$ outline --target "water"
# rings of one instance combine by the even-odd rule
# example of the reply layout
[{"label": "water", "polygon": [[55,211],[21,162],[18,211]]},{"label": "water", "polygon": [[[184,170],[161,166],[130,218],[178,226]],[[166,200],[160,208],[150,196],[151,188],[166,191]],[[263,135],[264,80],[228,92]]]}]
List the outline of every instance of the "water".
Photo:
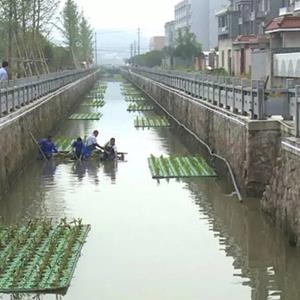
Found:
[{"label": "water", "polygon": [[[70,219],[80,217],[92,227],[67,294],[57,297],[66,300],[88,299],[123,300],[196,300],[200,299],[215,300],[275,300],[279,299],[292,300],[300,299],[300,290],[298,286],[300,271],[300,250],[289,247],[283,235],[271,225],[259,211],[258,201],[252,199],[241,205],[236,199],[227,195],[221,179],[204,179],[166,180],[156,181],[151,178],[147,163],[149,155],[190,153],[171,129],[138,130],[134,128],[133,121],[137,113],[127,113],[127,105],[121,96],[119,82],[109,82],[106,97],[106,104],[101,110],[104,116],[100,121],[66,121],[58,135],[73,136],[83,136],[96,129],[100,130],[100,145],[114,135],[119,151],[129,152],[124,162],[102,164],[90,161],[78,163],[44,162],[38,161],[30,165],[16,181],[10,193],[0,203],[1,223],[12,223],[34,217],[50,217],[56,220],[66,216]],[[44,295],[39,299],[56,299],[56,295]],[[0,299],[11,299],[9,295],[1,295]],[[25,296],[21,299],[32,299],[33,295]],[[82,110],[95,111],[93,107]]]}]

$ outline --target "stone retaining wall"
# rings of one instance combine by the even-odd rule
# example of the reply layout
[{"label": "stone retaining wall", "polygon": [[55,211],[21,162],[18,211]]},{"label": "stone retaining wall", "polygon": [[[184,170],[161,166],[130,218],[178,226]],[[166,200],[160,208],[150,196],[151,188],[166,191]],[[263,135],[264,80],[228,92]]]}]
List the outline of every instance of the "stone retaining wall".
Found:
[{"label": "stone retaining wall", "polygon": [[270,183],[266,188],[266,190],[263,196],[262,203],[263,210],[270,215],[271,219],[283,230],[288,233],[290,244],[300,246],[300,187],[299,183],[300,173],[300,143],[299,139],[293,138],[287,138],[283,140],[281,147],[281,153],[280,158],[278,158],[276,167],[274,170]]},{"label": "stone retaining wall", "polygon": [[84,95],[94,84],[98,77],[98,73],[95,73],[68,85],[51,94],[46,96],[31,104],[1,119],[0,128],[0,196],[13,185],[14,179],[31,160],[36,157],[37,147],[33,142],[30,133],[37,138],[46,136],[54,130],[62,120],[64,120],[82,99]]},{"label": "stone retaining wall", "polygon": [[210,146],[213,152],[225,158],[231,166],[239,186],[245,194],[253,196],[261,196],[267,184],[268,184],[274,168],[278,154],[281,136],[280,124],[276,121],[254,121],[242,116],[238,116],[223,109],[212,105],[200,99],[196,99],[182,92],[175,90],[134,73],[124,71],[124,75],[145,93],[152,98],[179,122],[190,130],[198,137]]}]

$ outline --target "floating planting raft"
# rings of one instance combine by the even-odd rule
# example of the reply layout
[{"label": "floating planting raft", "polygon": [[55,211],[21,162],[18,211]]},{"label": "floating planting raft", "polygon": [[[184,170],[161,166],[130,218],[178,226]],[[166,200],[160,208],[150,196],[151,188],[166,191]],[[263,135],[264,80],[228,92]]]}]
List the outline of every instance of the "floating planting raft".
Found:
[{"label": "floating planting raft", "polygon": [[105,105],[105,101],[104,100],[96,99],[91,99],[93,100],[83,102],[81,105],[83,106],[96,107],[103,107]]},{"label": "floating planting raft", "polygon": [[164,117],[156,117],[150,118],[140,117],[136,117],[136,118],[134,121],[134,126],[137,127],[148,127],[146,128],[155,127],[170,127],[170,124],[168,120]]},{"label": "floating planting raft", "polygon": [[141,93],[140,93],[137,91],[125,91],[121,93],[125,96],[140,97],[141,97]]},{"label": "floating planting raft", "polygon": [[216,177],[216,173],[207,163],[202,157],[196,156],[185,156],[181,157],[177,156],[163,157],[155,157],[152,155],[148,159],[148,163],[153,178],[173,178],[196,177]]},{"label": "floating planting raft", "polygon": [[102,114],[100,113],[75,113],[77,114],[72,114],[69,118],[69,120],[99,120],[102,116]]},{"label": "floating planting raft", "polygon": [[150,105],[143,103],[144,104],[136,103],[130,103],[127,109],[127,111],[150,111],[154,110],[154,107]]},{"label": "floating planting raft", "polygon": [[0,226],[0,293],[20,293],[55,292],[59,290],[67,289],[70,284],[81,250],[90,229],[90,225],[82,225],[81,220],[75,220],[71,223],[67,223],[64,218],[59,224],[53,225],[51,221],[33,220],[24,225]]},{"label": "floating planting raft", "polygon": [[132,102],[145,101],[145,98],[141,96],[125,96],[125,101],[128,102]]},{"label": "floating planting raft", "polygon": [[95,99],[99,100],[104,99],[104,94],[102,93],[91,93],[87,95],[86,98],[89,99]]},{"label": "floating planting raft", "polygon": [[54,142],[59,152],[67,153],[72,151],[72,147],[71,145],[73,140],[69,138],[63,137],[56,137],[54,140]]}]

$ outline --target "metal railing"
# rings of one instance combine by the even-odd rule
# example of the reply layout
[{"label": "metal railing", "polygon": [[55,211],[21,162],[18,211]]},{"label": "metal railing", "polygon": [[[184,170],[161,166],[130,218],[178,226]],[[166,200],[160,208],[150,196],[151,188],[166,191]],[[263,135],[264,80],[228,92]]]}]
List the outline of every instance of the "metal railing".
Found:
[{"label": "metal railing", "polygon": [[288,79],[286,88],[266,90],[264,81],[238,79],[233,77],[215,76],[204,74],[197,74],[174,71],[160,70],[154,70],[149,68],[135,67],[131,67],[126,70],[143,76],[183,92],[217,106],[239,115],[248,116],[252,119],[263,120],[275,115],[282,116],[283,120],[294,121],[295,136],[300,137],[300,86],[295,86],[293,80]]},{"label": "metal railing", "polygon": [[72,70],[54,73],[15,80],[6,81],[2,81],[0,85],[0,117],[5,116],[12,112],[37,100],[42,97],[55,91],[62,87],[96,71],[93,67],[92,69],[82,70]]},{"label": "metal railing", "polygon": [[153,80],[164,84],[170,87],[177,89],[190,95],[208,102],[219,107],[221,107],[237,114],[248,116],[252,119],[265,119],[266,115],[265,108],[265,93],[264,82],[258,81],[241,80],[233,77],[215,76],[204,74],[197,74],[169,71],[161,71],[144,68],[131,68],[130,71],[144,76]]}]

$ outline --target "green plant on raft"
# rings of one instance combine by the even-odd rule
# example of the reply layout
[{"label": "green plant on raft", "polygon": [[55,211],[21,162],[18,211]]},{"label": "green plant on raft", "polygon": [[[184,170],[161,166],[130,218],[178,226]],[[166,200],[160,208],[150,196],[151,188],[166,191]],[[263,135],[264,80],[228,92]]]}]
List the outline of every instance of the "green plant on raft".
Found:
[{"label": "green plant on raft", "polygon": [[150,158],[154,167],[155,177],[156,175],[156,177],[160,175],[160,168],[157,158],[153,157],[155,156],[151,154]]},{"label": "green plant on raft", "polygon": [[163,167],[164,173],[165,178],[166,177],[168,177],[172,176],[171,171],[170,173],[170,168],[168,163],[168,159],[163,157],[163,155],[159,158]]}]

